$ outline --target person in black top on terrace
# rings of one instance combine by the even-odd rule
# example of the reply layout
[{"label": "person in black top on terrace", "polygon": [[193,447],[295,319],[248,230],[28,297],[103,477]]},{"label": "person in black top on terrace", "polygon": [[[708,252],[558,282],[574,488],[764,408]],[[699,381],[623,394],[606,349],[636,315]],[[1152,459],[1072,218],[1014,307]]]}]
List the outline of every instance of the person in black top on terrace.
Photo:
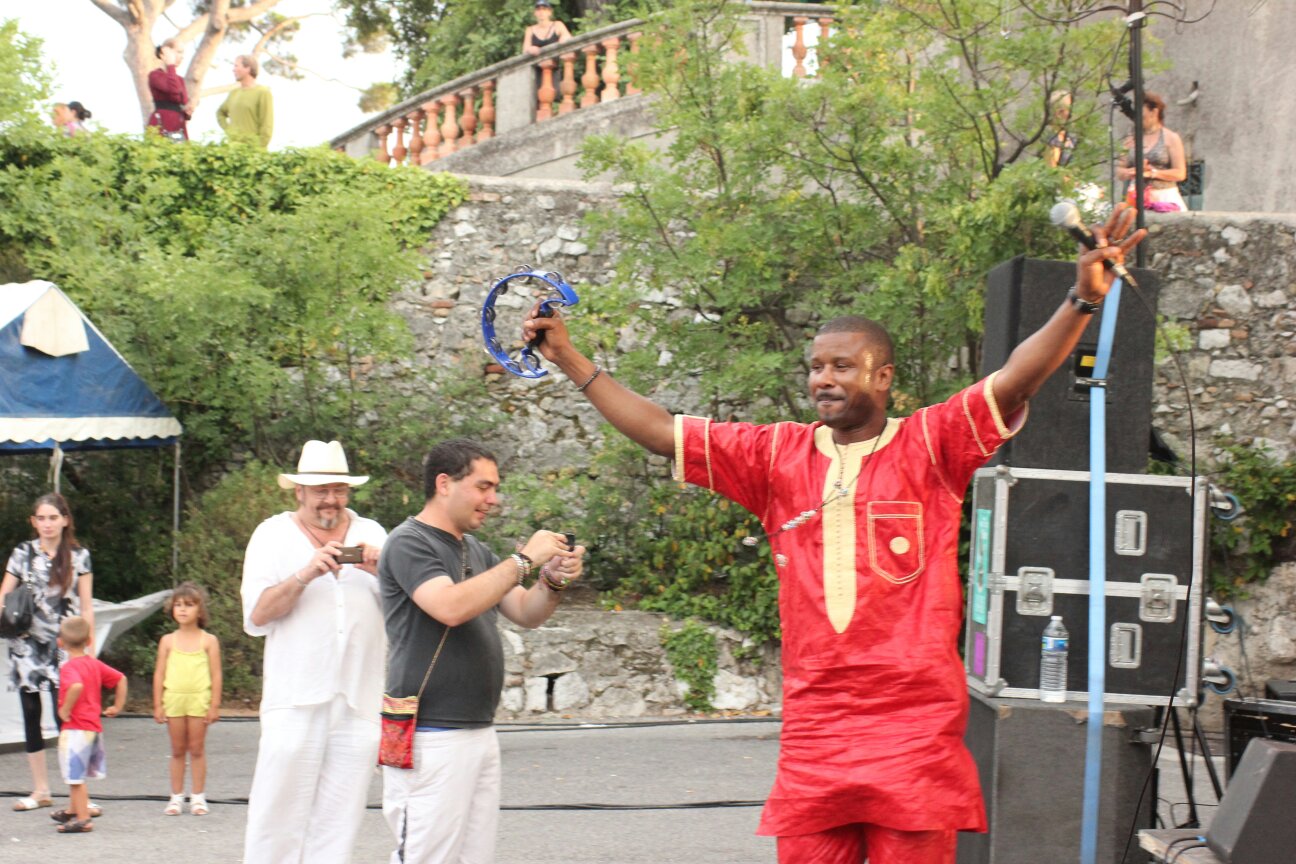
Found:
[{"label": "person in black top on terrace", "polygon": [[564,23],[554,18],[554,10],[550,0],[537,0],[534,11],[536,23],[528,26],[524,33],[522,49],[523,53],[534,56],[539,54],[543,49],[551,45],[568,41],[573,37]]}]

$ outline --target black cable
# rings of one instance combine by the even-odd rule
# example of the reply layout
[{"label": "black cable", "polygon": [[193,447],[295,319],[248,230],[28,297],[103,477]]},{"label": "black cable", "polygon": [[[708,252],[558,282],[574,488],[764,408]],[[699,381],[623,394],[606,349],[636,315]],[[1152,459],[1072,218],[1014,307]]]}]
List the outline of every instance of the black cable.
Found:
[{"label": "black cable", "polygon": [[1189,850],[1206,847],[1208,845],[1202,837],[1202,841],[1194,844],[1185,846],[1181,849],[1172,857],[1167,859],[1167,864],[1174,864]]},{"label": "black cable", "polygon": [[[766,802],[762,800],[746,800],[720,799],[722,800],[657,804],[616,804],[589,802],[567,804],[501,805],[500,811],[564,811],[583,812],[715,809],[762,807]],[[94,801],[119,802],[167,802],[170,796],[154,794],[105,794],[95,793],[92,797]],[[219,798],[207,797],[207,804],[247,806],[249,802],[247,797]],[[0,797],[21,797],[26,793],[15,791],[0,791]],[[366,810],[382,810],[382,804],[367,804]]]}]

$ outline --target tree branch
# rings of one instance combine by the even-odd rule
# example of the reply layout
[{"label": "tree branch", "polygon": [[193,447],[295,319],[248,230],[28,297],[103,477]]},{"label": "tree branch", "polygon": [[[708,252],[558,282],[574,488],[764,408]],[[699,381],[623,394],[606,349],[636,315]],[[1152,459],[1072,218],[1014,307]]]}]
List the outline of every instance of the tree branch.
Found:
[{"label": "tree branch", "polygon": [[130,13],[110,0],[89,0],[98,8],[123,27],[127,27],[135,23]]}]

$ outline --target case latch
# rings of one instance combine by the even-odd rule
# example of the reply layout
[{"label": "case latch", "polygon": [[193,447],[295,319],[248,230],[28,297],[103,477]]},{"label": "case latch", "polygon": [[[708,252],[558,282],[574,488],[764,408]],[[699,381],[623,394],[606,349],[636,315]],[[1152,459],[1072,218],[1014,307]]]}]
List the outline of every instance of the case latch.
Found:
[{"label": "case latch", "polygon": [[1142,629],[1140,625],[1132,623],[1117,623],[1112,625],[1110,632],[1109,659],[1110,665],[1115,668],[1128,669],[1138,668],[1141,664],[1142,642]]},{"label": "case latch", "polygon": [[1053,611],[1053,594],[1054,572],[1051,568],[1041,567],[1021,567],[1018,572],[1019,578],[1016,601],[1016,610],[1019,615],[1050,616]]},{"label": "case latch", "polygon": [[1172,623],[1176,617],[1176,599],[1177,577],[1171,574],[1160,574],[1144,573],[1141,578],[1142,588],[1139,609],[1140,620],[1155,623]]},{"label": "case latch", "polygon": [[1126,556],[1142,556],[1146,553],[1147,531],[1147,515],[1144,511],[1126,510],[1119,510],[1115,515],[1114,537],[1116,554]]}]

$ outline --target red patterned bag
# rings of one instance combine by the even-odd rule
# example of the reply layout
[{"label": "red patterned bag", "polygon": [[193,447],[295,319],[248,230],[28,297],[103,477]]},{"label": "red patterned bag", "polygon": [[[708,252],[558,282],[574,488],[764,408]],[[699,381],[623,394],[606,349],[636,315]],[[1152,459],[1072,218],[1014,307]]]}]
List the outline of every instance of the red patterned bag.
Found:
[{"label": "red patterned bag", "polygon": [[378,765],[403,769],[413,769],[413,753],[419,701],[451,629],[446,627],[416,696],[398,697],[384,694],[381,715],[381,733]]}]

